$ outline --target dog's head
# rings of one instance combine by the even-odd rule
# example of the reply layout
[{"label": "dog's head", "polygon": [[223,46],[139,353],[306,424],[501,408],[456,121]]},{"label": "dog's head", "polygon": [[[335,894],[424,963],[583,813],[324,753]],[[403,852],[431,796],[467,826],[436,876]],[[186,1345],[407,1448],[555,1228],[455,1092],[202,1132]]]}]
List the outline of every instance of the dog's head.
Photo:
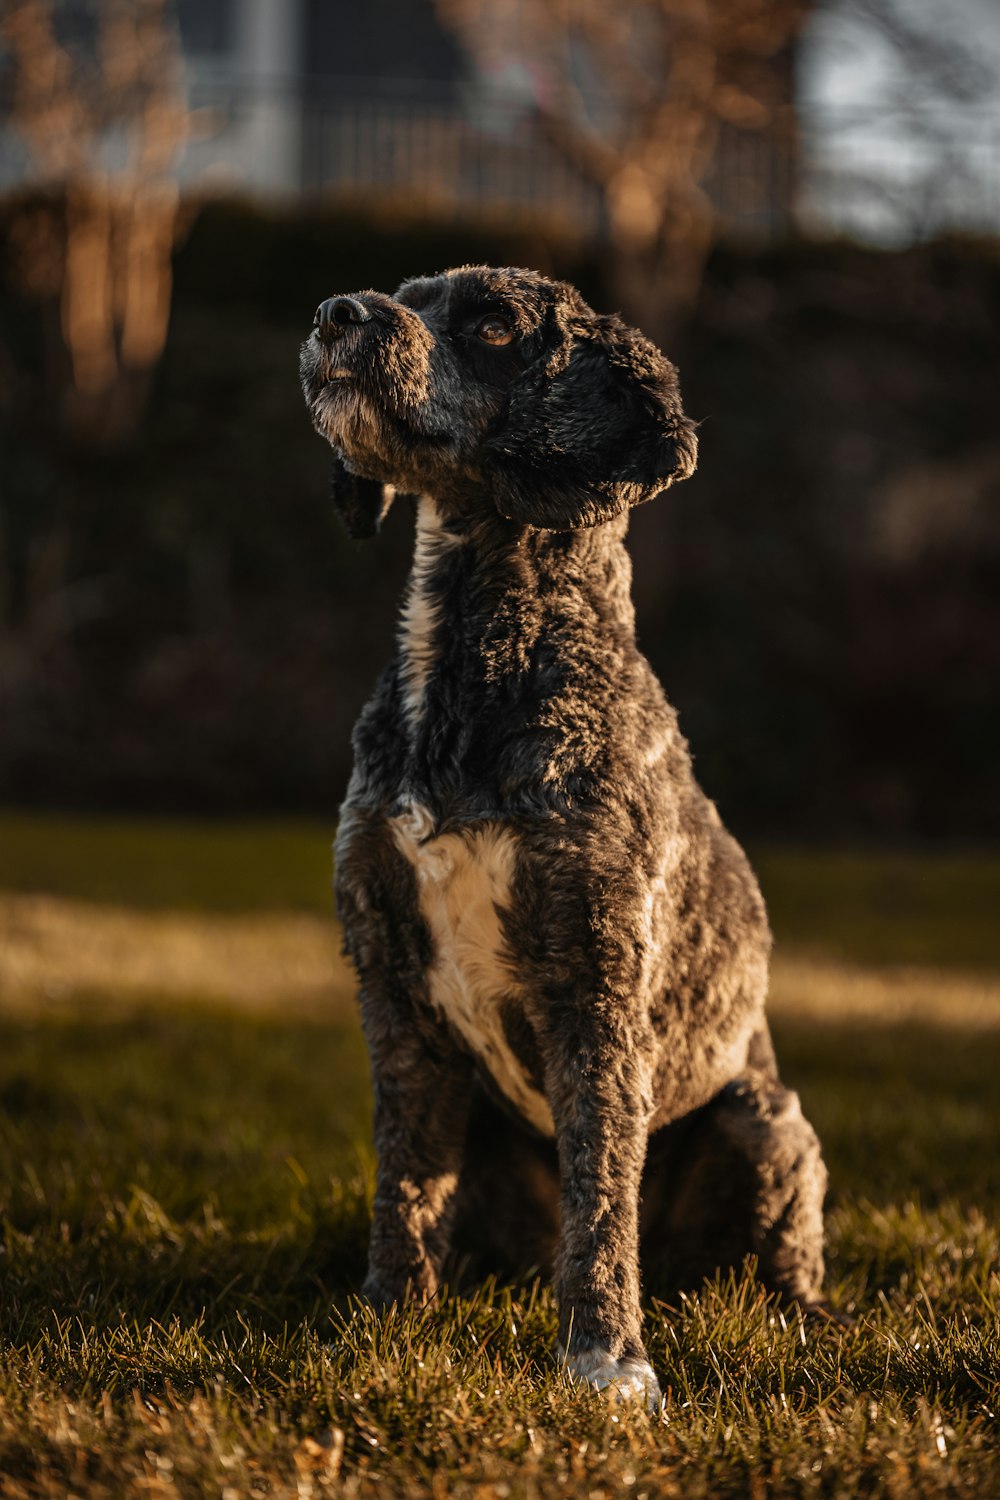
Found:
[{"label": "dog's head", "polygon": [[468,267],[405,282],[393,297],[371,291],[330,298],[320,305],[300,359],[301,382],[315,427],[335,447],[334,499],[353,535],[374,533],[396,490],[431,493],[440,504],[467,515],[473,506],[491,506],[503,516],[525,525],[559,531],[602,523],[693,473],[697,450],[694,428],[682,410],[676,369],[649,340],[616,317],[595,314],[572,287],[527,270]]}]

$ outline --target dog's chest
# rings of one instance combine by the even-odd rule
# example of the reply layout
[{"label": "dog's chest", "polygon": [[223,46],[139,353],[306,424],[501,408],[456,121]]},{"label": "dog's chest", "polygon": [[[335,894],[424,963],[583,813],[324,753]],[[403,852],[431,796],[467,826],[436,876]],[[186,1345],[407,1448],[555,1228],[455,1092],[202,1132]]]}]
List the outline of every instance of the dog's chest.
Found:
[{"label": "dog's chest", "polygon": [[516,847],[513,833],[497,824],[431,838],[433,819],[423,806],[416,804],[390,820],[393,839],[416,874],[421,912],[433,939],[433,957],[428,979],[431,1002],[443,1014],[485,1066],[500,1089],[524,1117],[545,1134],[553,1135],[553,1122],[547,1100],[532,1081],[511,1046],[503,1024],[503,1008],[517,1003],[518,988],[506,951],[500,915],[508,904]]}]

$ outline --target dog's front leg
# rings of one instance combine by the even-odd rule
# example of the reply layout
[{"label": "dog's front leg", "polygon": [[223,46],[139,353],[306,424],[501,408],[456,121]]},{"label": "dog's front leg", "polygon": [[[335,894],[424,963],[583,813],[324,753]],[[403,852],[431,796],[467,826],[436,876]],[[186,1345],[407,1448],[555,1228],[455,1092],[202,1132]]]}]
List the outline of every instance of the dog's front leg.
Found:
[{"label": "dog's front leg", "polygon": [[378,1029],[367,1025],[375,1094],[374,1141],[377,1154],[377,1179],[364,1295],[380,1306],[413,1297],[424,1301],[436,1292],[449,1241],[468,1107],[468,1064],[444,1037],[439,1048],[417,1033],[394,1035],[390,1044],[379,1046]]},{"label": "dog's front leg", "polygon": [[647,1073],[640,1060],[642,1052],[623,1039],[621,1022],[597,1008],[588,1015],[585,1028],[563,1028],[562,1044],[547,1058],[547,1086],[557,1134],[561,1192],[561,1232],[555,1279],[559,1313],[560,1352],[571,1377],[596,1389],[612,1388],[621,1397],[643,1399],[651,1411],[661,1403],[658,1383],[646,1356],[641,1330],[638,1225],[639,1194],[646,1150],[650,1109]]},{"label": "dog's front leg", "polygon": [[374,1094],[374,1143],[377,1155],[376,1189],[364,1294],[377,1306],[413,1297],[425,1299],[436,1292],[448,1247],[470,1095],[470,1064],[433,1010],[427,990],[427,974],[432,958],[429,936],[420,914],[415,878],[381,816],[348,803],[343,811],[337,845],[337,903],[347,950],[357,969],[362,1024],[370,1057]]}]

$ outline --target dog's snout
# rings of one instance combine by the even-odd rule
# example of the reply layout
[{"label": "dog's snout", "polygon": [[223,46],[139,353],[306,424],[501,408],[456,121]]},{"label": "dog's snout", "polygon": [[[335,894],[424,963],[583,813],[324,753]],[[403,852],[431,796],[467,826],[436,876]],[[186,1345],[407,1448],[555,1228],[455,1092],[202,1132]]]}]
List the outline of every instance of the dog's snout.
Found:
[{"label": "dog's snout", "polygon": [[337,296],[323,301],[317,309],[314,319],[314,326],[323,334],[336,334],[350,326],[363,324],[369,320],[371,314],[358,299],[347,296]]}]

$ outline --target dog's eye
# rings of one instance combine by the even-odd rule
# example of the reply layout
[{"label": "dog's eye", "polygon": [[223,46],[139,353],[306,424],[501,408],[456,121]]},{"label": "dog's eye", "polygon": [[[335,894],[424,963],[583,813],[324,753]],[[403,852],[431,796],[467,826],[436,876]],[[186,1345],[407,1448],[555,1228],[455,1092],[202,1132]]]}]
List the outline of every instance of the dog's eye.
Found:
[{"label": "dog's eye", "polygon": [[494,346],[501,346],[510,344],[515,336],[514,330],[510,323],[501,317],[493,315],[483,319],[476,328],[476,334],[483,341]]}]

